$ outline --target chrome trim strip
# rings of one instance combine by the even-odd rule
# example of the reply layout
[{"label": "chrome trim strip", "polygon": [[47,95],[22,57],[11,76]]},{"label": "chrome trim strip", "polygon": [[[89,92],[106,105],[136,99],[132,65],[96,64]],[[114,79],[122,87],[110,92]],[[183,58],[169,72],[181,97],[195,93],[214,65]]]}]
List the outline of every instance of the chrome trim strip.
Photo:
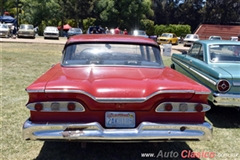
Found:
[{"label": "chrome trim strip", "polygon": [[240,82],[233,82],[233,86],[240,86]]},{"label": "chrome trim strip", "polygon": [[94,66],[99,67],[126,67],[137,68],[135,67],[140,68],[152,68],[156,69],[156,68],[160,69],[164,68],[164,66],[160,64],[158,65],[160,66],[148,66],[132,65],[104,65],[100,64],[102,65],[96,64],[81,64],[83,65],[79,64],[73,65],[68,65],[61,63],[61,66],[68,68],[69,67],[83,67],[81,66],[88,67],[94,67],[92,66],[96,67]]},{"label": "chrome trim strip", "polygon": [[197,74],[204,79],[208,81],[214,85],[216,85],[216,82],[213,80],[209,78],[195,70],[191,68],[189,69],[191,70],[195,73]]},{"label": "chrome trim strip", "polygon": [[240,107],[240,94],[227,94],[213,93],[213,104],[217,106],[232,107]]},{"label": "chrome trim strip", "polygon": [[107,97],[103,98],[95,97],[88,93],[84,91],[78,90],[45,90],[46,93],[58,93],[62,92],[67,93],[78,93],[83,94],[89,97],[98,102],[103,103],[135,103],[140,103],[144,102],[153,97],[159,94],[174,93],[195,93],[194,90],[165,90],[156,92],[147,97],[137,98],[111,98]]},{"label": "chrome trim strip", "polygon": [[[45,90],[46,93],[78,93],[83,94],[89,97],[98,102],[103,103],[136,103],[140,103],[144,102],[153,97],[159,94],[174,93],[185,93],[202,94],[210,94],[210,92],[205,92],[190,90],[164,90],[155,92],[149,96],[140,98],[111,98],[107,97],[103,98],[95,97],[90,94],[87,92],[80,90],[66,90],[62,89],[64,90]],[[31,93],[34,91],[28,90],[26,91]]]},{"label": "chrome trim strip", "polygon": [[[48,101],[46,102],[42,102],[30,103],[26,105],[28,109],[32,111],[36,111],[34,106],[36,105],[34,104],[41,103],[43,106],[43,110],[39,111],[42,112],[85,112],[85,107],[84,109],[83,105],[78,102],[74,101]],[[74,103],[76,107],[75,110],[71,110],[69,111],[67,107],[68,103]],[[52,105],[53,104],[59,104],[58,110],[57,108],[56,108],[52,110],[51,104]]]},{"label": "chrome trim strip", "polygon": [[42,90],[27,90],[27,89],[25,90],[29,93],[44,93],[46,91]]},{"label": "chrome trim strip", "polygon": [[[161,113],[165,112],[166,113],[180,113],[185,112],[183,113],[188,112],[186,113],[198,112],[195,110],[195,106],[199,104],[200,103],[196,103],[182,102],[164,102],[160,104],[156,107],[155,112]],[[211,107],[209,105],[205,104],[200,104],[203,106],[203,110],[200,112],[205,112],[211,109]],[[187,111],[181,111],[179,108],[180,104],[187,104]],[[165,109],[165,105],[167,104],[171,104],[173,108],[172,109],[171,111],[166,111]]]},{"label": "chrome trim strip", "polygon": [[177,58],[172,58],[176,60],[174,61],[176,61],[188,69],[189,69],[200,76],[214,85],[216,85],[216,82],[213,80],[200,73],[196,70],[191,68],[180,61],[178,60],[175,59]]},{"label": "chrome trim strip", "polygon": [[[178,124],[142,122],[138,127],[129,129],[107,129],[102,127],[98,122],[86,123],[77,123],[73,124],[67,123],[45,123],[47,124],[39,123],[34,123],[27,119],[23,126],[23,138],[26,140],[68,140],[91,141],[124,141],[163,141],[170,140],[168,141],[187,140],[208,140],[212,139],[212,127],[210,123],[206,122],[199,124]],[[187,128],[183,131],[181,131],[182,128]]]},{"label": "chrome trim strip", "polygon": [[180,61],[173,57],[173,60],[179,63],[186,68],[191,68],[189,66]]}]

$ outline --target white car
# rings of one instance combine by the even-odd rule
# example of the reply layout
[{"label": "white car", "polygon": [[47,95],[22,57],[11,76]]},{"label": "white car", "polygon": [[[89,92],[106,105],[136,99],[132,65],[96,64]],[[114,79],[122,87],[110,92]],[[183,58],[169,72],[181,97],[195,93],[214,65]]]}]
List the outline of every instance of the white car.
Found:
[{"label": "white car", "polygon": [[10,30],[7,24],[0,24],[0,37],[6,37],[6,38],[10,36]]},{"label": "white car", "polygon": [[141,30],[133,30],[132,35],[137,36],[139,36],[147,38],[149,37],[146,33],[145,31]]},{"label": "white car", "polygon": [[230,40],[233,41],[238,41],[238,37],[230,37]]},{"label": "white car", "polygon": [[183,45],[184,47],[187,46],[191,46],[193,43],[194,42],[198,40],[199,40],[199,36],[196,34],[187,34],[184,39],[183,41]]},{"label": "white car", "polygon": [[59,31],[57,27],[53,26],[47,26],[44,30],[43,36],[44,34],[44,39],[48,38],[52,38],[59,39]]},{"label": "white car", "polygon": [[220,36],[211,36],[210,35],[209,40],[222,40],[222,37]]}]

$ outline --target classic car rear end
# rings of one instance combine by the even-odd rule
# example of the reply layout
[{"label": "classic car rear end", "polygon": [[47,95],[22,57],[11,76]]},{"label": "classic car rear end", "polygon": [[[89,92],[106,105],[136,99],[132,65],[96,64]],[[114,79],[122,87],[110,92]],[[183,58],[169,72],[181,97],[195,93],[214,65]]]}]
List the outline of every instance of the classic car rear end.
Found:
[{"label": "classic car rear end", "polygon": [[24,139],[29,140],[73,140],[85,142],[94,141],[94,142],[105,141],[117,142],[122,141],[134,142],[141,141],[210,140],[212,137],[212,126],[207,122],[205,122],[205,112],[211,108],[207,103],[207,98],[210,92],[207,88],[179,73],[167,67],[164,67],[160,54],[160,48],[153,40],[144,38],[125,35],[85,35],[71,37],[65,45],[63,52],[63,57],[61,63],[54,66],[25,89],[29,95],[29,100],[26,106],[30,111],[30,118],[26,120],[23,126],[23,131]]},{"label": "classic car rear end", "polygon": [[232,41],[224,40],[200,40],[195,42],[188,52],[187,54],[173,54],[172,57],[173,65],[172,63],[172,68],[188,76],[194,80],[204,85],[212,91],[208,98],[210,102],[216,106],[229,107],[240,107],[240,43]]}]

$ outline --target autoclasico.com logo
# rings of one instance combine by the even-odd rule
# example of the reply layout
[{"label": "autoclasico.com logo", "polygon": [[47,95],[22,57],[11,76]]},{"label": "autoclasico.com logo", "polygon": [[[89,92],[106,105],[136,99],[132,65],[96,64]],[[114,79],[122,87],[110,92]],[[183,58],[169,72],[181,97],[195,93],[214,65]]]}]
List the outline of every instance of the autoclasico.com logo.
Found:
[{"label": "autoclasico.com logo", "polygon": [[239,155],[239,153],[220,153],[212,152],[202,151],[198,152],[190,150],[184,150],[181,152],[180,153],[176,151],[171,151],[165,152],[167,151],[160,150],[157,154],[153,153],[141,153],[141,157],[144,158],[178,158],[180,157],[184,159],[185,158],[191,159],[192,158],[200,158],[204,159],[205,158],[209,159],[218,158],[237,158]]}]

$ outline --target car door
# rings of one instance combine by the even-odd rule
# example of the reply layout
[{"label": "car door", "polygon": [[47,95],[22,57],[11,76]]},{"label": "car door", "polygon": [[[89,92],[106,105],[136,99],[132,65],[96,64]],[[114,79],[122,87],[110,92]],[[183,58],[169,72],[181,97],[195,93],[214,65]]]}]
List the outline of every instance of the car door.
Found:
[{"label": "car door", "polygon": [[188,57],[187,57],[186,61],[188,61],[189,67],[189,75],[187,75],[196,81],[204,85],[209,88],[212,88],[209,86],[212,86],[210,82],[214,83],[214,80],[212,80],[211,76],[207,71],[211,70],[210,69],[207,63],[206,64],[206,59],[204,51],[202,44],[198,43],[194,43],[191,49],[188,53]]}]

